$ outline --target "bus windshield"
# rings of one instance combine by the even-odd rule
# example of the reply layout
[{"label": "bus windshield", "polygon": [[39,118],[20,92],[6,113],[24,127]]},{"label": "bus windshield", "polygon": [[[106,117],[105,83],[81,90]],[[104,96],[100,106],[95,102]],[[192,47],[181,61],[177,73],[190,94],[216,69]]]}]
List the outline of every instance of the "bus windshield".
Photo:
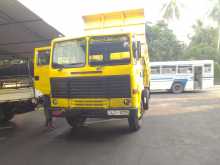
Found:
[{"label": "bus windshield", "polygon": [[85,65],[86,59],[86,40],[84,39],[74,39],[76,40],[71,40],[59,42],[55,43],[53,54],[53,61],[52,63],[54,68],[58,68],[62,67],[66,68],[67,67],[80,67]]},{"label": "bus windshield", "polygon": [[130,61],[130,46],[129,37],[124,35],[122,36],[123,35],[119,36],[101,36],[91,37],[89,41],[89,64],[92,65],[117,65],[128,64]]}]

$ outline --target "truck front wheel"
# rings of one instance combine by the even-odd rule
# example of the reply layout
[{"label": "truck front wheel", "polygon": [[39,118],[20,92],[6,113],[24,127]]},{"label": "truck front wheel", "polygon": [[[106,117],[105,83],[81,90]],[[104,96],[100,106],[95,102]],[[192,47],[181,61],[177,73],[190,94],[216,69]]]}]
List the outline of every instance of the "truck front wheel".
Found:
[{"label": "truck front wheel", "polygon": [[76,128],[83,125],[83,124],[86,120],[86,117],[81,117],[71,116],[67,116],[65,117],[67,122],[72,128]]},{"label": "truck front wheel", "polygon": [[141,123],[141,119],[138,118],[138,111],[137,110],[134,110],[130,111],[130,112],[128,120],[129,126],[130,131],[135,132],[133,131],[138,131],[140,129]]}]

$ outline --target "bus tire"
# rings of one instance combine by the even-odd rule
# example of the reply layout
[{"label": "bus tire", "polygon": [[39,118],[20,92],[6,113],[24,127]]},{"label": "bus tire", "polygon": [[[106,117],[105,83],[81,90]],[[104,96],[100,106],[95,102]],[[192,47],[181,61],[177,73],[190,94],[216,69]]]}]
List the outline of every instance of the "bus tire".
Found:
[{"label": "bus tire", "polygon": [[140,129],[141,125],[141,121],[139,120],[142,120],[138,118],[138,111],[136,110],[131,110],[128,118],[129,128],[130,131],[133,132],[138,131]]},{"label": "bus tire", "polygon": [[65,118],[68,124],[73,128],[77,128],[83,125],[86,120],[86,117],[82,117],[72,116],[66,116]]},{"label": "bus tire", "polygon": [[149,89],[144,89],[142,92],[142,98],[143,108],[144,110],[148,110],[149,108],[149,103],[150,93]]},{"label": "bus tire", "polygon": [[182,83],[176,82],[172,85],[171,91],[173,92],[171,93],[178,94],[179,94],[183,92],[184,91],[184,87]]}]

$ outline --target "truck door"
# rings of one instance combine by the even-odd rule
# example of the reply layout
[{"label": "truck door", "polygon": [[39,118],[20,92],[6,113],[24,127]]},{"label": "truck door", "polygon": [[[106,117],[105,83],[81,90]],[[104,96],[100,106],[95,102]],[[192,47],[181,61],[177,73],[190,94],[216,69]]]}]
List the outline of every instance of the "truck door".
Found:
[{"label": "truck door", "polygon": [[34,79],[35,89],[41,93],[41,94],[45,95],[49,94],[50,90],[49,75],[49,70],[50,52],[50,47],[40,47],[42,48],[37,48],[35,49],[34,62]]}]

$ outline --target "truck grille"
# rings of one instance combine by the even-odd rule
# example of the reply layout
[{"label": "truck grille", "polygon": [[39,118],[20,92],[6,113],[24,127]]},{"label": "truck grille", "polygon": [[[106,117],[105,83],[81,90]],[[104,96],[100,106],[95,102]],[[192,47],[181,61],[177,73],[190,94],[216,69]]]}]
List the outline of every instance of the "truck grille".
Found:
[{"label": "truck grille", "polygon": [[52,78],[51,81],[51,85],[52,97],[55,98],[127,98],[131,97],[130,84],[130,76],[126,75],[122,75],[124,76],[117,76],[95,77],[88,77],[56,78]]}]

